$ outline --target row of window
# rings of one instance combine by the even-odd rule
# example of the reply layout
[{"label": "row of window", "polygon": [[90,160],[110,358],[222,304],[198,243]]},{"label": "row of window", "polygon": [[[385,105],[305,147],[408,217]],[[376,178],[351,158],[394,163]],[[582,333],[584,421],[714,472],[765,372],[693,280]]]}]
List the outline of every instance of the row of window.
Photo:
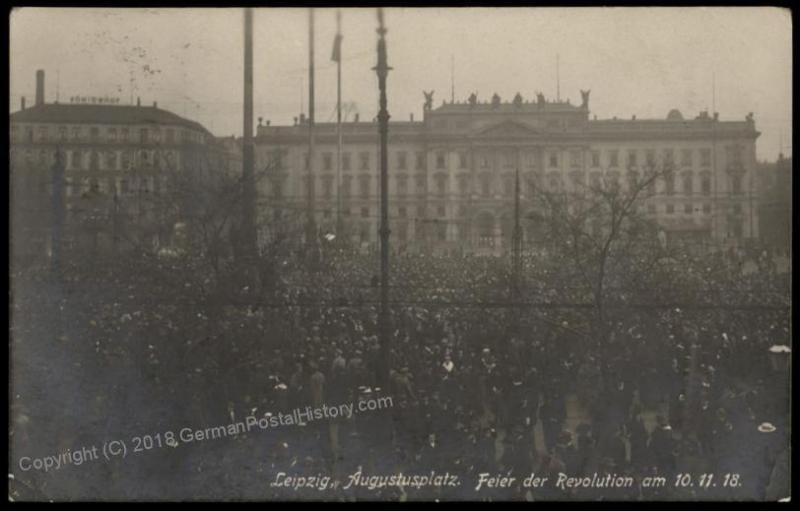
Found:
[{"label": "row of window", "polygon": [[[175,151],[134,150],[115,151],[67,150],[63,152],[65,159],[65,166],[67,170],[125,170],[135,166],[141,166],[152,167],[156,169],[170,169],[175,166],[178,158]],[[55,152],[41,149],[37,151],[27,150],[22,154],[25,164],[50,166],[55,163]]]},{"label": "row of window", "polygon": [[[16,125],[11,126],[11,138],[13,142],[84,141],[99,142],[111,142],[164,143],[171,144],[176,142],[176,130],[172,128],[146,128],[110,127],[103,129],[96,126],[48,126],[44,125],[35,127],[29,126],[22,128]],[[190,141],[201,143],[205,141],[203,134],[187,130],[179,130],[180,140],[184,142]]]},{"label": "row of window", "polygon": [[[697,214],[710,215],[712,212],[712,207],[711,203],[703,203],[700,205],[689,203],[685,203],[681,207],[674,204],[666,204],[662,207],[665,214],[675,214],[676,212],[681,211],[687,215]],[[731,204],[731,212],[735,215],[740,215],[744,212],[742,204],[738,203]],[[648,213],[653,214],[657,214],[659,209],[657,205],[652,203],[648,205]]]},{"label": "row of window", "polygon": [[[322,166],[322,170],[327,171],[335,170],[336,166],[335,160],[336,155],[330,152],[323,152],[321,158]],[[402,170],[409,169],[410,165],[408,153],[404,151],[395,152],[396,158],[394,168]],[[357,162],[358,170],[371,170],[371,156],[369,152],[361,152],[357,154]],[[353,170],[353,162],[351,153],[345,152],[341,154],[341,170],[346,171]],[[423,170],[427,168],[424,152],[415,152],[414,167],[417,170]],[[283,160],[281,155],[273,155],[271,159],[273,166],[277,168],[283,168]],[[305,163],[305,169],[308,170],[308,153],[303,156]]]},{"label": "row of window", "polygon": [[[458,194],[465,196],[476,193],[487,198],[499,192],[508,197],[514,197],[516,184],[514,175],[505,175],[499,182],[490,174],[483,174],[478,176],[477,182],[473,182],[470,174],[460,174],[456,179]],[[544,183],[541,175],[537,174],[521,179],[520,186],[522,194],[534,195],[540,190],[555,192],[566,192],[561,174],[553,173]],[[704,173],[699,176],[699,190],[695,186],[695,176],[686,172],[680,179],[680,192],[684,195],[692,195],[696,193],[706,196],[712,195],[712,180],[709,173]],[[439,196],[445,196],[448,192],[448,176],[440,173],[433,178],[433,190],[428,189],[426,175],[415,175],[415,193],[420,194],[432,193]],[[604,178],[602,173],[590,173],[589,188],[594,189],[613,189],[622,186],[618,175],[612,174]],[[364,198],[372,196],[378,190],[373,190],[372,175],[362,175],[357,177],[359,195]],[[322,198],[330,199],[336,193],[334,176],[320,176]],[[660,192],[671,197],[677,193],[675,175],[668,175],[661,181]],[[409,194],[409,176],[405,175],[394,176],[396,185],[394,195],[403,196]],[[736,194],[744,193],[742,175],[729,175],[728,193]],[[343,197],[350,197],[353,192],[354,176],[344,175],[341,182],[341,192]],[[573,191],[581,191],[586,185],[585,175],[581,174],[573,174],[570,181]],[[627,178],[627,190],[635,190],[640,184],[640,177],[638,172],[629,172]],[[272,179],[273,195],[281,197],[286,177]],[[648,183],[647,194],[654,196],[657,192],[656,181]],[[303,176],[303,186],[307,186],[309,176]],[[499,190],[497,184],[502,186]]]},{"label": "row of window", "polygon": [[121,195],[159,193],[166,185],[165,179],[151,176],[136,179],[118,178],[87,178],[79,179],[65,178],[65,197],[77,196],[81,196],[88,193],[96,193],[113,195],[116,194]]},{"label": "row of window", "polygon": [[[695,166],[698,162],[701,167],[710,167],[712,163],[712,153],[710,148],[701,148],[697,150],[690,148],[681,149],[678,156],[673,148],[666,148],[659,153],[654,149],[639,150],[630,148],[625,154],[625,168],[643,167],[647,168],[662,165],[679,166],[690,168]],[[588,153],[588,162],[591,168],[620,168],[622,164],[622,152],[618,149],[610,149],[605,151],[593,150]],[[546,152],[546,163],[548,168],[560,168],[562,155],[569,158],[569,166],[575,168],[584,167],[584,152],[580,150],[570,150],[565,153],[554,151]],[[405,151],[396,151],[390,164],[393,169],[405,170],[410,168],[409,154]],[[725,148],[728,162],[732,164],[742,164],[743,146],[733,145]],[[510,168],[516,167],[517,155],[516,151],[506,151],[499,154],[499,166]],[[336,153],[324,152],[321,156],[322,171],[330,171],[336,168]],[[436,169],[448,169],[448,153],[442,151],[434,152],[434,165]],[[540,156],[538,152],[524,151],[522,157],[526,167],[538,167]],[[469,152],[460,151],[452,154],[456,159],[455,163],[459,169],[469,169]],[[370,170],[370,152],[360,152],[358,156],[358,170]],[[427,168],[426,156],[424,152],[414,152],[414,169],[423,170]],[[478,168],[489,168],[493,166],[490,155],[478,154],[476,163]],[[341,169],[347,171],[352,169],[351,153],[345,151],[341,156]],[[308,154],[305,158],[307,170]],[[278,160],[279,167],[282,162]]]}]

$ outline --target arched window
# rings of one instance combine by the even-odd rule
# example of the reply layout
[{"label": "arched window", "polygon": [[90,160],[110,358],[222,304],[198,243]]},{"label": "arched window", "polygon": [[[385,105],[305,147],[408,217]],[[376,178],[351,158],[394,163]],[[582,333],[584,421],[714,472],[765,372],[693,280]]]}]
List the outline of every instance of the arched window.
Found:
[{"label": "arched window", "polygon": [[682,190],[685,195],[691,195],[693,192],[693,177],[691,171],[683,174],[682,181]]},{"label": "arched window", "polygon": [[459,194],[466,197],[469,193],[469,176],[466,174],[461,174],[458,178]]},{"label": "arched window", "polygon": [[359,180],[360,194],[362,198],[368,198],[370,195],[370,175],[363,175],[358,178]]},{"label": "arched window", "polygon": [[481,195],[485,197],[491,196],[491,174],[485,173],[480,176]]},{"label": "arched window", "polygon": [[505,197],[514,197],[515,191],[515,178],[514,174],[507,173],[503,177],[503,189]]},{"label": "arched window", "polygon": [[478,246],[483,247],[490,247],[494,245],[494,218],[492,214],[488,212],[483,212],[478,215],[476,223],[477,227],[478,242]]},{"label": "arched window", "polygon": [[438,196],[445,196],[447,192],[447,174],[437,174],[435,178],[436,184],[436,191]]},{"label": "arched window", "polygon": [[514,227],[514,223],[511,214],[506,213],[501,216],[500,220],[501,236],[503,245],[507,245],[511,243],[513,236]]}]

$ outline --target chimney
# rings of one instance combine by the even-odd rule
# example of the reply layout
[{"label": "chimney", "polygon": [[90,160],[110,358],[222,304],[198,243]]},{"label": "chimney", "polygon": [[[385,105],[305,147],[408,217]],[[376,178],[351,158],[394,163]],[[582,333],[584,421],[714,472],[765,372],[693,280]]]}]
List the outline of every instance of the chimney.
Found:
[{"label": "chimney", "polygon": [[266,121],[266,126],[270,126],[271,121],[269,120]]},{"label": "chimney", "polygon": [[299,121],[301,125],[305,124],[306,118],[305,114],[303,113],[301,113],[300,116]]},{"label": "chimney", "polygon": [[357,113],[355,113],[354,118],[354,122],[357,123],[359,122],[359,114]]},{"label": "chimney", "polygon": [[21,101],[21,110],[25,110],[26,106],[26,100],[24,96],[22,96]]},{"label": "chimney", "polygon": [[713,117],[715,121],[718,121],[719,117],[719,116],[718,112],[714,112],[714,117]]},{"label": "chimney", "polygon": [[298,118],[296,117],[292,118],[294,119],[294,126],[297,126],[298,120]]},{"label": "chimney", "polygon": [[35,105],[41,105],[45,103],[44,96],[44,81],[45,77],[44,70],[37,70],[36,75],[36,98]]},{"label": "chimney", "polygon": [[414,115],[412,112],[410,115],[410,122],[414,122]]},{"label": "chimney", "polygon": [[153,108],[157,108],[157,103],[155,100],[153,103]]},{"label": "chimney", "polygon": [[137,107],[140,107],[141,106],[141,102],[140,97],[137,97]]}]

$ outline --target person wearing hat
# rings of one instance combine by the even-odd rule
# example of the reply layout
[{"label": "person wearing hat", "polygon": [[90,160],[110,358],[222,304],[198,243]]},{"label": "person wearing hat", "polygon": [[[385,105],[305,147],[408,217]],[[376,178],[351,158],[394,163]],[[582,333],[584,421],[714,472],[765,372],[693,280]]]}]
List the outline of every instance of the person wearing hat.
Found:
[{"label": "person wearing hat", "polygon": [[414,391],[412,387],[412,377],[408,366],[403,366],[398,372],[394,373],[394,377],[393,384],[394,390],[393,394],[401,401],[413,402],[417,399]]},{"label": "person wearing hat", "polygon": [[293,372],[289,380],[289,395],[290,403],[293,408],[299,408],[305,406],[307,403],[306,388],[307,376],[305,371],[303,362],[297,361]]},{"label": "person wearing hat", "polygon": [[320,368],[320,364],[324,363],[324,359],[320,359],[318,363],[312,360],[309,364],[310,371],[311,373],[309,377],[309,390],[311,406],[317,408],[321,408],[325,400],[325,377]]},{"label": "person wearing hat", "polygon": [[673,474],[676,468],[675,464],[676,462],[674,453],[676,446],[674,438],[674,432],[663,415],[657,415],[657,425],[652,434],[651,433],[650,446],[656,463],[662,472],[669,474]]},{"label": "person wearing hat", "polygon": [[487,472],[492,473],[496,472],[496,432],[493,428],[487,427],[482,427],[477,438],[476,453],[477,457],[475,470],[478,472]]},{"label": "person wearing hat", "polygon": [[366,376],[363,362],[361,349],[356,348],[353,352],[353,354],[347,364],[347,371],[350,381],[350,387],[354,389],[368,384]]},{"label": "person wearing hat", "polygon": [[587,424],[582,422],[576,427],[577,441],[576,445],[577,467],[575,473],[577,475],[584,475],[589,473],[595,468],[597,455],[596,443],[591,432],[591,427]]},{"label": "person wearing hat", "polygon": [[562,390],[553,385],[544,393],[544,397],[540,412],[545,442],[548,450],[550,450],[555,446],[558,435],[562,429],[562,425],[566,417],[566,405]]},{"label": "person wearing hat", "polygon": [[554,450],[558,458],[564,462],[566,473],[576,474],[579,467],[578,453],[572,442],[572,435],[569,430],[563,429],[559,435]]},{"label": "person wearing hat", "polygon": [[630,446],[630,463],[635,469],[639,469],[645,466],[648,462],[648,435],[641,412],[641,406],[635,405],[631,409],[631,414],[626,424],[626,429]]},{"label": "person wearing hat", "polygon": [[727,451],[731,447],[735,447],[731,441],[734,431],[734,425],[728,420],[728,415],[725,408],[721,407],[716,410],[711,430],[711,437],[712,441],[709,452],[712,466],[717,467],[721,460],[725,460]]},{"label": "person wearing hat", "polygon": [[627,451],[624,436],[624,428],[620,423],[616,428],[614,433],[603,442],[603,455],[612,460],[614,466],[620,469],[627,465]]}]

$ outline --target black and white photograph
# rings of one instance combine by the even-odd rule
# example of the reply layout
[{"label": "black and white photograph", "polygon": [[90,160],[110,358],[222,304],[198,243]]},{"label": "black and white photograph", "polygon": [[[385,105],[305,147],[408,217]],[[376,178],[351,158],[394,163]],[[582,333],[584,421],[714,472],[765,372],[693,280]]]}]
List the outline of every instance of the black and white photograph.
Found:
[{"label": "black and white photograph", "polygon": [[425,7],[421,6],[75,7],[52,5],[7,8],[9,35],[9,275],[8,502],[414,502],[660,502],[791,502],[791,478],[793,11],[783,7]]}]

